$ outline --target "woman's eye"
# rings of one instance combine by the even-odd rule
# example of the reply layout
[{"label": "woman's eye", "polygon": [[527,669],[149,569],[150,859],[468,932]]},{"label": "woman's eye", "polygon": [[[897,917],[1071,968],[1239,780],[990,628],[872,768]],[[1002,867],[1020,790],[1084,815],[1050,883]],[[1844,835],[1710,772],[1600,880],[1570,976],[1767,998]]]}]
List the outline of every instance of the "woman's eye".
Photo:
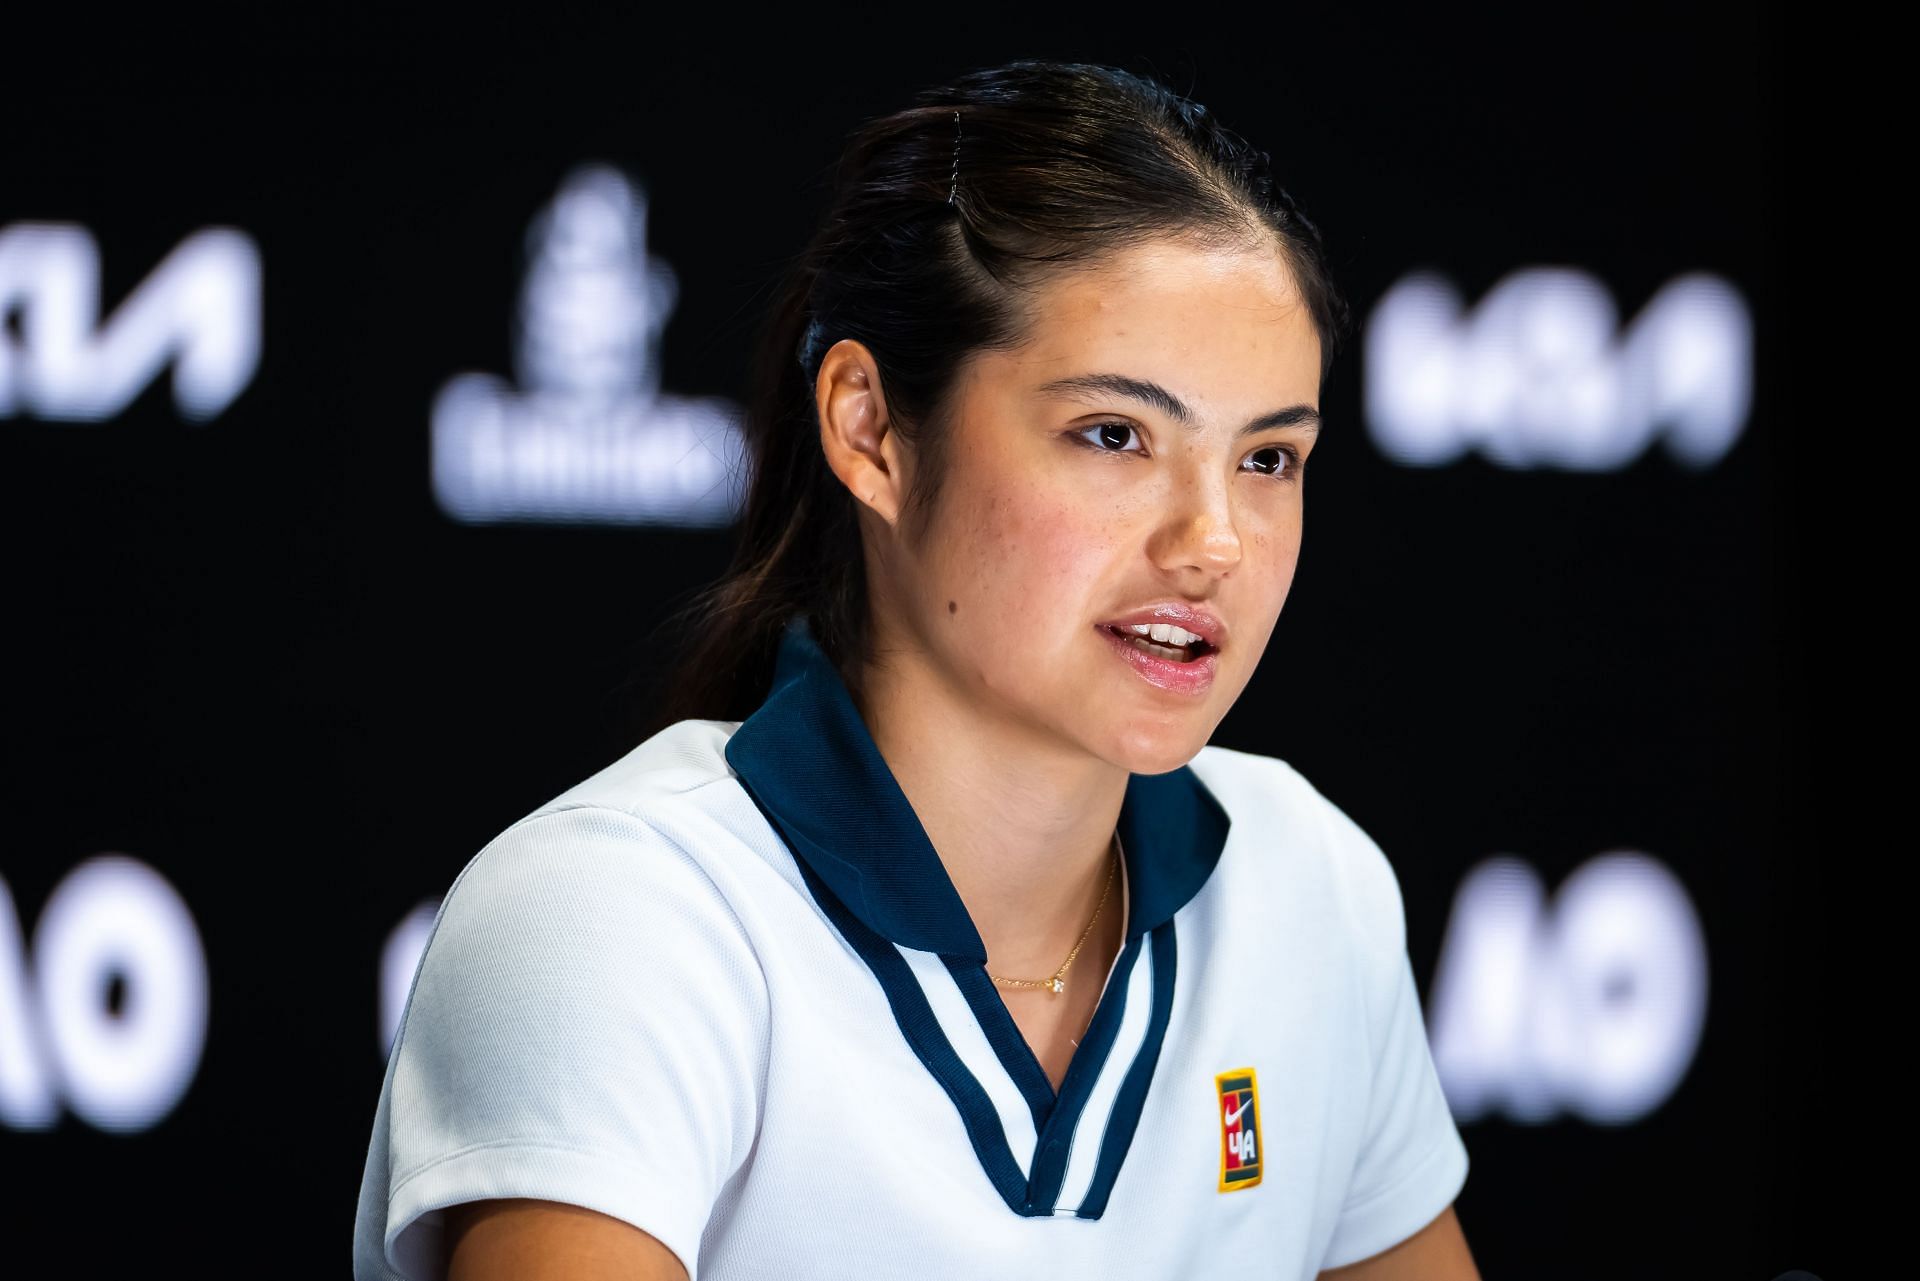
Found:
[{"label": "woman's eye", "polygon": [[[1117,421],[1110,421],[1093,424],[1078,431],[1075,436],[1100,452],[1128,452],[1123,449],[1106,447],[1110,441],[1124,444],[1128,434],[1138,430],[1133,424]],[[1089,439],[1089,433],[1100,432],[1100,436],[1094,439]]]},{"label": "woman's eye", "polygon": [[1278,459],[1269,464],[1259,464],[1256,468],[1260,473],[1284,480],[1296,477],[1301,470],[1302,464],[1297,451],[1287,446],[1276,445],[1258,449],[1250,458],[1257,460],[1264,455],[1277,455]]}]

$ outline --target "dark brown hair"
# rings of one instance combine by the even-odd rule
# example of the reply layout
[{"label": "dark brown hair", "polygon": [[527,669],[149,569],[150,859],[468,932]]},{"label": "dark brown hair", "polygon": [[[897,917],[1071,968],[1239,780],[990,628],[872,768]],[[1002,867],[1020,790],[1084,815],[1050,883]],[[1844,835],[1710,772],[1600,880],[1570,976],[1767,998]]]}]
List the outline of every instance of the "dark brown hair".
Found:
[{"label": "dark brown hair", "polygon": [[795,614],[809,613],[822,649],[854,690],[871,656],[865,569],[853,495],[826,464],[813,393],[822,354],[842,337],[867,345],[881,371],[890,424],[914,454],[915,478],[901,515],[902,536],[913,546],[925,532],[945,474],[947,400],[963,362],[976,350],[1016,348],[1027,335],[1026,295],[1051,272],[1091,266],[1112,252],[1170,235],[1208,246],[1274,245],[1282,255],[1319,331],[1323,379],[1352,322],[1330,278],[1319,232],[1271,176],[1269,157],[1162,82],[1108,66],[1023,60],[971,72],[919,94],[912,106],[868,123],[852,135],[835,169],[829,213],[782,285],[759,340],[744,426],[751,475],[736,552],[723,577],[674,614],[660,634],[696,638],[667,682],[642,738],[684,718],[743,720],[765,700],[781,629]]}]

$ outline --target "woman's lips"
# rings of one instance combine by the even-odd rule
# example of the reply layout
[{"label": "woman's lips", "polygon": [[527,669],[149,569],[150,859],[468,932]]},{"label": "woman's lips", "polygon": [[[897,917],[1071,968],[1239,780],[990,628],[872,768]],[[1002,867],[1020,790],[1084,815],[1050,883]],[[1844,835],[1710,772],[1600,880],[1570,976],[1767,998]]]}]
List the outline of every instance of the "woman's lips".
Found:
[{"label": "woman's lips", "polygon": [[1209,649],[1197,658],[1186,662],[1158,657],[1125,640],[1109,625],[1101,624],[1096,628],[1114,653],[1130,666],[1136,674],[1150,684],[1172,693],[1188,696],[1204,694],[1211,686],[1217,673],[1217,650]]}]

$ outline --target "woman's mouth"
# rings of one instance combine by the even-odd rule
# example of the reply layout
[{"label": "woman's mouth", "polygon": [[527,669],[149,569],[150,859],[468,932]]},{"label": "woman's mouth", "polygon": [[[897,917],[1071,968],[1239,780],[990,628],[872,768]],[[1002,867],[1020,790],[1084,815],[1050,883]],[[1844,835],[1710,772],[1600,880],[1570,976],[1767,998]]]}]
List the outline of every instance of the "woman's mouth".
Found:
[{"label": "woman's mouth", "polygon": [[1179,646],[1158,642],[1127,629],[1109,626],[1108,630],[1120,639],[1152,655],[1178,662],[1190,662],[1212,651],[1205,640],[1197,640],[1186,646]]},{"label": "woman's mouth", "polygon": [[1217,651],[1201,640],[1189,646],[1174,646],[1155,642],[1129,630],[1102,624],[1097,627],[1113,651],[1139,676],[1160,689],[1188,696],[1203,694],[1210,688],[1217,671]]}]

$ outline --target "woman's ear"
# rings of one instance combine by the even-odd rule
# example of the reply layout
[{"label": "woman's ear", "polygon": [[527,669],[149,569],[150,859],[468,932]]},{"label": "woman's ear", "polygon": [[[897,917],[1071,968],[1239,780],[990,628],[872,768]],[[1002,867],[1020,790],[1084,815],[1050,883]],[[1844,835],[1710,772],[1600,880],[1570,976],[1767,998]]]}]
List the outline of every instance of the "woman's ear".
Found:
[{"label": "woman's ear", "polygon": [[822,359],[814,390],[823,450],[830,467],[854,496],[891,524],[896,522],[905,498],[903,459],[899,438],[891,429],[877,365],[869,348],[854,339],[843,339],[833,344]]}]

